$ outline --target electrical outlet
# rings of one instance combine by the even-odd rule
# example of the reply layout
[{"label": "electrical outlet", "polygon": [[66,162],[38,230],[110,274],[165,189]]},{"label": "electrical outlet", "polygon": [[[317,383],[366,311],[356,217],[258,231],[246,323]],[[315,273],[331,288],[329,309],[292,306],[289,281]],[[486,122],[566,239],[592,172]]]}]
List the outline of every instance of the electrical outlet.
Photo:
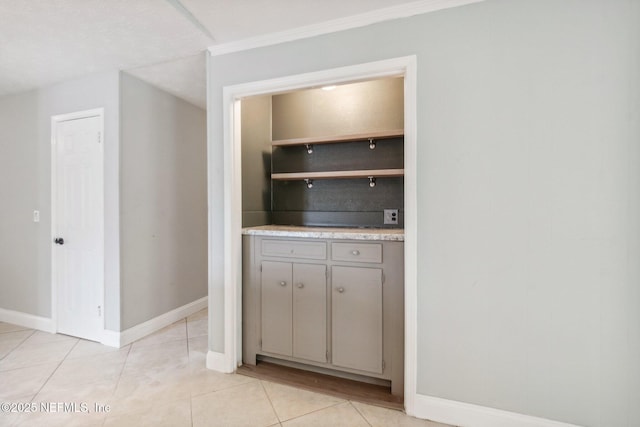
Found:
[{"label": "electrical outlet", "polygon": [[398,209],[384,209],[384,224],[387,225],[398,224]]},{"label": "electrical outlet", "polygon": [[37,222],[36,223],[40,221],[40,212],[38,210],[34,210],[33,213],[33,222]]}]

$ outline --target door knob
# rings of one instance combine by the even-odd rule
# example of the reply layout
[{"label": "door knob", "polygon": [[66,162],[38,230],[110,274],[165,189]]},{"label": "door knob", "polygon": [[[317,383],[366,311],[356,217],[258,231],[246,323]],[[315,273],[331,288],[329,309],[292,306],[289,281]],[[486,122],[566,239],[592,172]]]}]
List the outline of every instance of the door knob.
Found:
[{"label": "door knob", "polygon": [[340,288],[337,288],[337,291],[340,293],[342,293],[346,290],[342,287],[338,287]]},{"label": "door knob", "polygon": [[62,238],[55,238],[54,241],[55,244],[63,245],[64,243],[64,239]]},{"label": "door knob", "polygon": [[302,289],[304,286],[304,284],[302,283],[298,283],[297,286],[298,288]]},{"label": "door knob", "polygon": [[282,281],[278,284],[281,286],[286,286],[286,282],[284,281]]}]

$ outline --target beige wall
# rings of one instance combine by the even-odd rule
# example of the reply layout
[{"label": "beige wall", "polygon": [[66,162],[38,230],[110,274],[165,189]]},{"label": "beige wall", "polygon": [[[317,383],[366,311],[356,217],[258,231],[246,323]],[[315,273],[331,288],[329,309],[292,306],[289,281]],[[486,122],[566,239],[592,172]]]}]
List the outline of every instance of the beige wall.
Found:
[{"label": "beige wall", "polygon": [[244,227],[270,224],[271,198],[271,183],[270,179],[271,167],[270,163],[271,155],[271,95],[247,97],[241,102],[242,169],[242,201],[243,219],[242,223]]},{"label": "beige wall", "polygon": [[329,91],[319,88],[299,91],[273,96],[273,140],[309,137],[315,137],[398,129],[404,129],[404,78],[386,78],[377,80],[340,85]]}]

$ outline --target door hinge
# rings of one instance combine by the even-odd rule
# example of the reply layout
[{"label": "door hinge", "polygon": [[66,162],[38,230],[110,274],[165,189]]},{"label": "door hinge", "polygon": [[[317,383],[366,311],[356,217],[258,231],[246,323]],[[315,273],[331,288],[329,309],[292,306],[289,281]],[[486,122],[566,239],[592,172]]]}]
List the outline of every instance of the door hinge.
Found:
[{"label": "door hinge", "polygon": [[382,369],[384,372],[386,365],[385,360],[382,360]]},{"label": "door hinge", "polygon": [[262,339],[260,339],[259,342],[259,347],[261,351],[262,349]]},{"label": "door hinge", "polygon": [[102,142],[102,137],[101,132],[98,132],[97,137],[97,142],[100,143]]},{"label": "door hinge", "polygon": [[260,272],[264,271],[262,269],[262,264],[260,264],[259,268]]},{"label": "door hinge", "polygon": [[329,362],[329,351],[327,350],[325,354],[326,360],[326,362]]},{"label": "door hinge", "polygon": [[384,284],[386,280],[386,277],[384,273],[382,275],[382,284]]},{"label": "door hinge", "polygon": [[97,307],[98,315],[100,318],[102,315],[102,308],[100,305]]}]

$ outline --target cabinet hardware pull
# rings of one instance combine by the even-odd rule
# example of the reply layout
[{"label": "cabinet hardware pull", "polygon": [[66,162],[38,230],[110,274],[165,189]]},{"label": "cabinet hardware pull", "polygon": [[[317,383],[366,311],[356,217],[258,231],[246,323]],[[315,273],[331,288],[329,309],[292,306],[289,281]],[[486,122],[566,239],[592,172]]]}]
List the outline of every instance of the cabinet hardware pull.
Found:
[{"label": "cabinet hardware pull", "polygon": [[343,293],[345,289],[343,287],[339,287],[338,289],[337,287],[337,291],[340,293]]},{"label": "cabinet hardware pull", "polygon": [[352,255],[356,256],[360,254],[361,253],[357,250],[354,250],[350,253],[352,253]]},{"label": "cabinet hardware pull", "polygon": [[286,286],[286,282],[284,281],[282,281],[278,284],[280,284],[280,286]]},{"label": "cabinet hardware pull", "polygon": [[297,283],[297,287],[301,289],[305,286],[304,285],[303,283],[299,283],[298,285]]}]

